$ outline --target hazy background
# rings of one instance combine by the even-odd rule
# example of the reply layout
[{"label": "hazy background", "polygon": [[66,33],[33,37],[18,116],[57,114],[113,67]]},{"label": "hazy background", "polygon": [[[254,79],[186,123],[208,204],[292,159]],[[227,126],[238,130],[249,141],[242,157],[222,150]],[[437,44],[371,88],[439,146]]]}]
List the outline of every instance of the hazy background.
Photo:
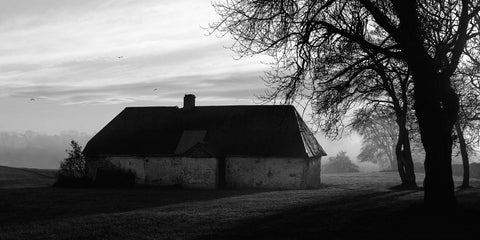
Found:
[{"label": "hazy background", "polygon": [[[246,58],[236,61],[232,52],[224,47],[231,45],[231,39],[206,36],[207,31],[202,28],[217,19],[209,0],[145,0],[141,1],[117,0],[113,1],[83,0],[0,0],[0,96],[0,165],[46,168],[56,168],[59,161],[63,158],[70,139],[74,139],[84,146],[87,141],[126,106],[165,105],[182,106],[183,94],[194,93],[197,97],[197,105],[258,104],[256,96],[264,93],[265,87],[261,78],[268,67],[261,63],[270,61],[265,57]],[[350,157],[356,161],[360,146],[358,135],[347,136],[340,141],[329,141],[317,133],[317,139],[331,157],[341,150],[345,150]],[[361,170],[377,170],[376,166],[361,163]]]}]

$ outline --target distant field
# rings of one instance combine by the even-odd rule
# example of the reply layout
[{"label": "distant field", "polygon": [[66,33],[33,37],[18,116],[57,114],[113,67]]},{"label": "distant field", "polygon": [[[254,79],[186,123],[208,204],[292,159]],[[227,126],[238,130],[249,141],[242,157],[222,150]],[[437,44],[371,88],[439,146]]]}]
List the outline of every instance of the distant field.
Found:
[{"label": "distant field", "polygon": [[0,188],[21,188],[44,187],[50,186],[54,183],[56,170],[35,169],[29,168],[11,168],[13,167],[0,166]]},{"label": "distant field", "polygon": [[[322,174],[323,188],[310,190],[269,191],[251,190],[193,190],[142,188],[126,189],[64,189],[54,188],[0,189],[0,239],[203,239],[405,239],[425,239],[435,237],[443,239],[476,239],[480,234],[479,222],[480,210],[480,183],[477,179],[471,182],[475,188],[456,193],[462,208],[448,218],[431,217],[420,211],[423,193],[419,191],[394,191],[387,189],[398,184],[398,176],[391,172],[378,173]],[[437,225],[433,226],[424,225],[428,221],[432,221]],[[419,175],[418,179],[420,184],[423,176]]]}]

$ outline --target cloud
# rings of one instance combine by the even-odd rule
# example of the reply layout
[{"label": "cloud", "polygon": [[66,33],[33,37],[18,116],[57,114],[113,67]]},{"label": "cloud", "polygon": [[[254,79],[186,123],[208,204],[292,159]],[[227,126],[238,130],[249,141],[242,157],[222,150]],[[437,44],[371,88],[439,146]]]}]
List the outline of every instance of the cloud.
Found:
[{"label": "cloud", "polygon": [[104,55],[108,53],[135,54],[143,54],[147,52],[160,52],[178,50],[190,45],[218,42],[215,38],[205,38],[205,32],[199,25],[207,25],[212,19],[213,10],[207,2],[178,0],[174,1],[128,1],[124,0],[112,1],[86,1],[60,0],[48,1],[44,0],[30,1],[20,0],[18,1],[0,1],[0,41],[2,39],[0,63],[34,62],[61,61],[74,58],[87,58]]},{"label": "cloud", "polygon": [[[61,104],[98,103],[114,103],[144,101],[153,101],[186,91],[199,93],[211,97],[223,98],[227,101],[236,97],[253,99],[253,95],[263,91],[263,83],[258,79],[265,67],[259,63],[259,59],[252,58],[235,61],[231,52],[222,46],[230,44],[227,40],[204,36],[205,32],[199,25],[207,25],[212,19],[213,8],[206,2],[178,0],[174,1],[100,1],[46,0],[32,1],[20,0],[9,3],[0,0],[0,30],[0,40],[4,43],[0,47],[0,90],[0,98],[40,98]],[[154,96],[148,89],[153,85],[165,92]]]},{"label": "cloud", "polygon": [[7,86],[6,90],[10,93],[10,97],[27,99],[34,98],[60,102],[64,104],[75,104],[88,103],[103,104],[139,101],[164,102],[178,102],[179,97],[183,96],[184,93],[195,93],[199,98],[211,99],[207,102],[213,102],[217,99],[233,102],[240,100],[254,99],[254,94],[261,94],[264,88],[261,88],[262,82],[258,76],[263,73],[256,71],[250,72],[241,72],[237,73],[233,72],[213,75],[189,75],[160,78],[156,78],[134,83],[118,83],[104,84],[101,86],[70,86],[67,84],[59,84],[28,86]]},{"label": "cloud", "polygon": [[[232,60],[230,56],[220,55],[226,50],[214,43],[202,46],[191,46],[183,50],[162,53],[131,56],[125,55],[66,61],[55,64],[50,63],[42,64],[14,64],[0,65],[6,70],[0,78],[0,87],[3,93],[0,97],[27,98],[40,98],[56,101],[62,104],[133,102],[139,100],[146,101],[172,97],[168,93],[177,94],[184,92],[194,92],[211,97],[228,97],[228,99],[243,98],[254,98],[254,94],[258,94],[263,91],[263,84],[259,77],[263,75],[264,66],[258,65],[250,66],[247,62],[237,61],[235,65],[227,62]],[[151,91],[155,88],[162,91],[157,91],[155,96]]]}]

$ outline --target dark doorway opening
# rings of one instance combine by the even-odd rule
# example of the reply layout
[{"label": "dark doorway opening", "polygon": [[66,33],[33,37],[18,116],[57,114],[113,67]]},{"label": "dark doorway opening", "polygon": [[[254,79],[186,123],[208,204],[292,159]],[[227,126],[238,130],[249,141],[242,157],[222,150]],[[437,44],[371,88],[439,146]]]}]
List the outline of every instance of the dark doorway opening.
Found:
[{"label": "dark doorway opening", "polygon": [[219,158],[218,159],[218,188],[222,189],[226,188],[226,159],[223,157]]}]

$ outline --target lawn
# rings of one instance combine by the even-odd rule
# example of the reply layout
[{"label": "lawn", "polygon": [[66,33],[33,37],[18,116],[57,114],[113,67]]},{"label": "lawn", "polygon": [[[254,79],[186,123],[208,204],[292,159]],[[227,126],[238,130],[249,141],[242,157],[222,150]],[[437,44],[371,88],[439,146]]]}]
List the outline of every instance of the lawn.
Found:
[{"label": "lawn", "polygon": [[46,187],[50,186],[54,183],[56,170],[35,169],[29,168],[17,168],[2,166],[0,166],[0,189],[7,188],[21,188],[42,187]]},{"label": "lawn", "polygon": [[[457,192],[460,208],[455,212],[447,216],[433,216],[424,212],[421,205],[423,193],[419,191],[393,191],[388,188],[398,184],[398,176],[390,171],[385,173],[323,174],[322,179],[324,185],[321,189],[277,191],[241,190],[191,190],[146,188],[124,189],[66,189],[48,188],[6,189],[0,190],[0,239],[183,239],[363,239],[424,239],[428,238],[445,239],[476,239],[480,234],[480,181],[472,181],[475,188]],[[427,226],[425,222],[433,222],[437,226]]]}]

